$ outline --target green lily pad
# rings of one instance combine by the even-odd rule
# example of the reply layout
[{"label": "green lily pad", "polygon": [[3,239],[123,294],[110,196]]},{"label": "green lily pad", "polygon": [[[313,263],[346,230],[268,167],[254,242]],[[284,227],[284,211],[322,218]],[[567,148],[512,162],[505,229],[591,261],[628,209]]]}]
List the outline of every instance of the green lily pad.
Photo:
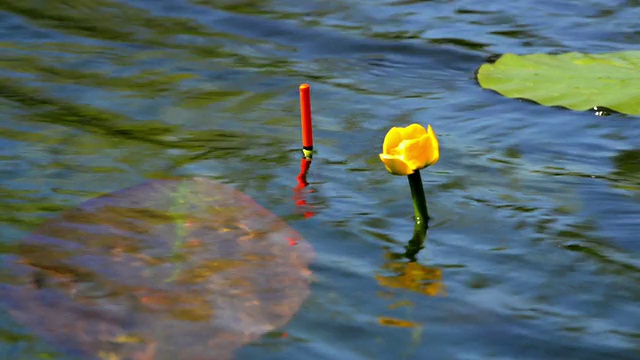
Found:
[{"label": "green lily pad", "polygon": [[483,64],[477,71],[477,79],[482,88],[494,90],[506,97],[528,99],[546,106],[560,106],[580,111],[604,108],[630,115],[640,115],[640,51],[625,51],[613,53],[589,54],[573,52],[553,55],[549,54],[533,54],[527,55],[505,54],[499,57],[495,62]]}]

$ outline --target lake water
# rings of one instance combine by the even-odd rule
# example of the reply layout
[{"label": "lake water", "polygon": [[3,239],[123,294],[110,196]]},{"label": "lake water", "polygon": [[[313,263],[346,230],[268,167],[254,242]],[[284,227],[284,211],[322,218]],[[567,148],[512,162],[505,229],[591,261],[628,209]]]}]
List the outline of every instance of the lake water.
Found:
[{"label": "lake water", "polygon": [[[640,132],[636,117],[617,115],[603,117],[509,99],[478,87],[473,72],[491,54],[580,51],[601,52],[637,49],[640,42],[640,1],[436,1],[352,1],[61,0],[0,0],[0,256],[14,254],[18,242],[44,221],[91,198],[152,179],[176,176],[202,176],[223,181],[246,193],[298,230],[316,249],[311,297],[285,327],[238,351],[238,359],[635,359],[640,357]],[[412,265],[401,255],[413,230],[411,200],[406,178],[389,175],[377,157],[388,128],[413,123],[431,124],[440,138],[441,161],[422,173],[432,218],[425,247]],[[0,308],[0,359],[67,359],[71,356],[20,325]],[[298,84],[311,83],[316,149],[307,188],[294,194],[300,155]],[[0,269],[0,281],[8,281],[9,273]]]}]

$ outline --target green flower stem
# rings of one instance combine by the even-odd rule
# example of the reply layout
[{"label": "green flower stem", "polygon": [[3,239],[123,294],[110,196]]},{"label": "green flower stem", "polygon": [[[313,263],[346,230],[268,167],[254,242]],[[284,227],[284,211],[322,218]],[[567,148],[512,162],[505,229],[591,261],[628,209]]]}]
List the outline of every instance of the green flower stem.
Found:
[{"label": "green flower stem", "polygon": [[413,174],[408,175],[408,180],[410,185],[415,215],[416,227],[424,227],[426,228],[429,218],[425,194],[420,173],[417,169]]},{"label": "green flower stem", "polygon": [[429,218],[427,204],[421,177],[419,170],[417,170],[408,176],[409,185],[410,185],[415,217],[414,233],[412,238],[406,247],[406,251],[405,255],[409,260],[414,261],[417,254],[424,246],[423,245],[427,231]]}]

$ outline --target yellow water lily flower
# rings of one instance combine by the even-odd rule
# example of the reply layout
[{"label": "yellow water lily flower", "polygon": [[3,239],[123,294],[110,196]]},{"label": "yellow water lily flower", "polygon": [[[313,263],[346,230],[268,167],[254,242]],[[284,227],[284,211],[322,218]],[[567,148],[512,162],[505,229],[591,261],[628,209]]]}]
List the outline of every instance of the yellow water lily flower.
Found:
[{"label": "yellow water lily flower", "polygon": [[439,159],[439,144],[435,133],[429,124],[427,130],[421,124],[412,124],[406,127],[394,127],[389,130],[385,137],[383,145],[383,151],[380,155],[380,158],[389,172],[395,175],[409,175],[416,171],[436,163]]}]

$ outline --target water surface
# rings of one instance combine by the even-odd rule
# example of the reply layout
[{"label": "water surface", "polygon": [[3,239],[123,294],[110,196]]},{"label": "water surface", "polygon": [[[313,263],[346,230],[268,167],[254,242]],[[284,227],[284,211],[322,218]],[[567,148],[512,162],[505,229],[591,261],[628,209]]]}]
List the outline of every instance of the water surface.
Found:
[{"label": "water surface", "polygon": [[[98,195],[152,179],[176,176],[204,176],[231,184],[289,222],[316,248],[312,294],[290,324],[238,352],[238,359],[412,359],[539,358],[630,359],[640,356],[640,243],[640,131],[636,118],[619,115],[602,117],[503,98],[476,85],[473,72],[491,54],[576,51],[599,52],[638,49],[640,5],[637,1],[492,1],[330,1],[78,0],[74,1],[0,0],[0,254],[13,255],[17,243],[45,220]],[[413,265],[401,256],[412,233],[412,208],[406,179],[388,175],[377,158],[386,130],[414,122],[430,123],[439,135],[442,156],[438,164],[423,174],[432,218],[426,246]],[[23,359],[45,358],[66,359],[70,356],[0,311],[0,358]],[[317,149],[306,189],[295,193],[300,143],[297,85],[311,83]],[[10,274],[0,267],[0,281],[10,281]]]}]

